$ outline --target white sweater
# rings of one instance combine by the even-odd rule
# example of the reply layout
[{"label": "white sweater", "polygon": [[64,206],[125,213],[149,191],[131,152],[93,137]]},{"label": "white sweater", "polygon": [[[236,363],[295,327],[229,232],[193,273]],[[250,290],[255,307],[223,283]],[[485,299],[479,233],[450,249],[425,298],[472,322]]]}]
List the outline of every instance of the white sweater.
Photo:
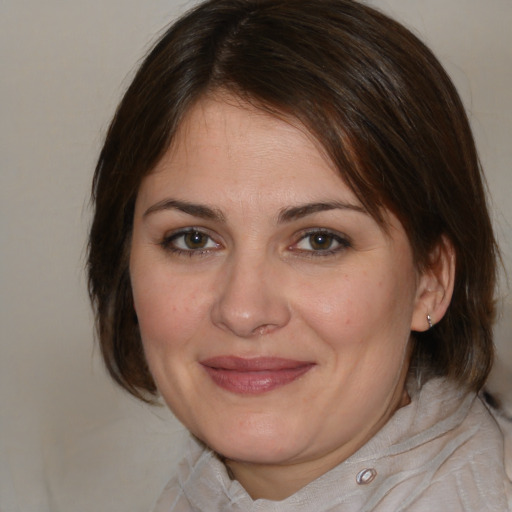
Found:
[{"label": "white sweater", "polygon": [[471,393],[467,394],[443,379],[432,379],[418,391],[409,388],[411,403],[397,411],[389,421],[371,440],[348,459],[283,501],[253,500],[239,483],[230,479],[225,467],[212,451],[193,440],[187,455],[180,465],[178,474],[168,483],[153,512],[437,512],[504,512],[512,510],[512,484],[505,472],[503,436],[496,422],[480,399]]}]

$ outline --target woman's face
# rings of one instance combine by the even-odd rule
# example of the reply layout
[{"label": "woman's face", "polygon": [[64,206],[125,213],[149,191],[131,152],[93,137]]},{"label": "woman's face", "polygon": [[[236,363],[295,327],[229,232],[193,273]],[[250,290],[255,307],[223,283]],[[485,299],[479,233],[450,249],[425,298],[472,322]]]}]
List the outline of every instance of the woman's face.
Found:
[{"label": "woman's face", "polygon": [[170,149],[152,173],[143,180],[136,202],[130,268],[135,306],[148,364],[161,394],[177,417],[199,438],[229,459],[254,464],[287,464],[303,462],[333,466],[361,447],[404,401],[404,382],[408,365],[410,332],[415,322],[426,322],[418,297],[421,280],[414,265],[410,245],[400,222],[389,212],[387,234],[365,210],[305,130],[233,99],[203,99],[186,116]]}]

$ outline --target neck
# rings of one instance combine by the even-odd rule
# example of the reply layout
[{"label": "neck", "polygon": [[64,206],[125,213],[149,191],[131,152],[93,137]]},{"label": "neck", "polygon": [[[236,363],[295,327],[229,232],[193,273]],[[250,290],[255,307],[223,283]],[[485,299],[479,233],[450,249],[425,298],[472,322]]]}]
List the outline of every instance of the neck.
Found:
[{"label": "neck", "polygon": [[334,458],[330,453],[331,457],[324,457],[318,460],[304,461],[294,463],[277,465],[273,464],[254,464],[229,460],[225,460],[225,464],[232,475],[246,490],[252,499],[264,499],[278,501],[285,499],[336,466],[343,460],[349,456],[343,457],[339,461],[339,455]]}]

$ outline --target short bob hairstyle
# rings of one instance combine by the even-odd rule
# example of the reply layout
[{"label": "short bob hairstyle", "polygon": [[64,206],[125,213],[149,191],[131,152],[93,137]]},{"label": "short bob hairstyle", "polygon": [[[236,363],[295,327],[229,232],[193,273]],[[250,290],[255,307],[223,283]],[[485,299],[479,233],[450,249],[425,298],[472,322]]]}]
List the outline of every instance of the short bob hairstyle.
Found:
[{"label": "short bob hairstyle", "polygon": [[104,360],[113,379],[138,398],[149,399],[158,393],[146,363],[133,304],[129,273],[129,253],[135,201],[142,178],[151,172],[169,146],[183,117],[202,96],[224,91],[273,114],[298,120],[315,136],[341,175],[370,214],[385,228],[383,212],[387,208],[398,217],[407,233],[418,269],[425,268],[434,249],[445,240],[451,241],[456,257],[455,290],[446,316],[433,329],[412,335],[413,351],[411,366],[423,376],[444,375],[469,389],[481,389],[493,360],[492,330],[498,252],[489,216],[481,170],[466,113],[453,84],[433,54],[407,29],[372,8],[351,0],[209,0],[198,5],[171,26],[146,57],[123,98],[108,131],[95,172],[93,187],[94,216],[90,234],[88,258],[89,290],[96,316],[97,330]]}]

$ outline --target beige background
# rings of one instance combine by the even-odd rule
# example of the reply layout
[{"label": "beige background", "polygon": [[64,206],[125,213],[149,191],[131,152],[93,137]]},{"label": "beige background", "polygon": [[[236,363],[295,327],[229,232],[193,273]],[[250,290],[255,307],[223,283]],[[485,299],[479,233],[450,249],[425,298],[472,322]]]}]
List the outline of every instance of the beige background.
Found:
[{"label": "beige background", "polygon": [[[141,405],[117,390],[105,376],[94,345],[83,272],[86,233],[89,220],[88,197],[90,180],[103,133],[136,64],[162,27],[192,2],[166,0],[45,0],[0,0],[1,103],[0,118],[0,157],[1,313],[2,337],[0,347],[0,512],[137,512],[148,510],[171,473],[182,446],[183,432],[166,410]],[[467,105],[494,200],[496,223],[509,273],[512,269],[512,0],[373,0],[375,4],[407,24],[433,48],[454,79]],[[512,308],[510,301],[500,328],[501,363],[494,385],[505,394],[512,385],[512,356],[511,352]]]}]

